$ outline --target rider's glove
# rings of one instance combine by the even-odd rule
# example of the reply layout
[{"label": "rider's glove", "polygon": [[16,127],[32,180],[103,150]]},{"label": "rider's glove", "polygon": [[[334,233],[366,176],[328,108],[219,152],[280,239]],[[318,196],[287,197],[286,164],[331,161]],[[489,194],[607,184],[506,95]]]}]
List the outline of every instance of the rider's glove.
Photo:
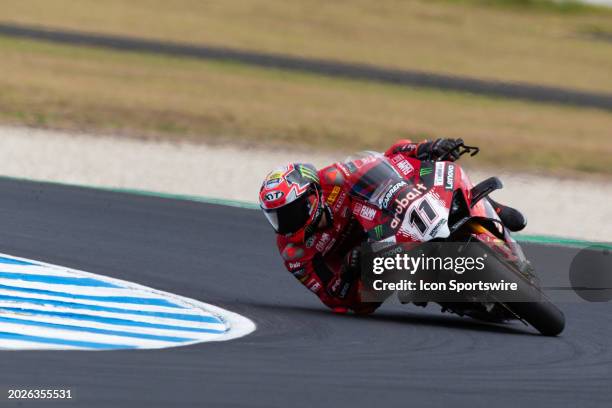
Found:
[{"label": "rider's glove", "polygon": [[327,288],[328,293],[332,296],[343,299],[345,298],[353,285],[358,280],[360,271],[361,253],[359,246],[349,251],[345,258],[340,274],[331,280]]},{"label": "rider's glove", "polygon": [[459,158],[459,154],[457,147],[463,143],[463,139],[438,139],[434,141],[429,141],[419,144],[416,157],[421,160],[437,160],[443,157],[445,160],[454,161]]}]

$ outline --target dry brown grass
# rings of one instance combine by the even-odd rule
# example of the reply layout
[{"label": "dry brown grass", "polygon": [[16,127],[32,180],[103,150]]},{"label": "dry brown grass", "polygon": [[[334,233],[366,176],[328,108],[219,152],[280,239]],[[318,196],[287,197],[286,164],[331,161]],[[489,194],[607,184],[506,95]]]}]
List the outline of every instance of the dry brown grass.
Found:
[{"label": "dry brown grass", "polygon": [[571,170],[590,171],[612,174],[610,159],[612,152],[612,115],[603,111],[505,101],[461,94],[419,90],[246,67],[237,65],[55,45],[29,41],[0,38],[2,61],[0,65],[0,121],[62,128],[109,131],[135,135],[216,140],[240,138],[256,142],[277,142],[353,150],[364,148],[383,148],[399,137],[449,136],[462,137],[468,142],[486,147],[479,157],[479,162],[527,169],[544,168],[559,171]]},{"label": "dry brown grass", "polygon": [[571,13],[554,12],[554,7],[546,8],[478,7],[475,1],[405,0],[353,0],[349,2],[320,0],[295,1],[277,0],[236,0],[230,1],[168,0],[3,0],[0,12],[0,20],[47,25],[75,29],[123,34],[197,43],[211,44],[274,52],[321,57],[477,77],[572,87],[583,89],[612,91],[612,47],[610,43],[594,41],[583,35],[585,30],[612,30],[612,12],[590,11]]}]

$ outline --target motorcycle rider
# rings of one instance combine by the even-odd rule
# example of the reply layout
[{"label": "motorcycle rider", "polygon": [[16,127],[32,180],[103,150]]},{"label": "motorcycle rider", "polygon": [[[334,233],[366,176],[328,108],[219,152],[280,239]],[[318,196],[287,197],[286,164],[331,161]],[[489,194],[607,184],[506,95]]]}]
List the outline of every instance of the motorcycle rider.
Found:
[{"label": "motorcycle rider", "polygon": [[[359,314],[373,313],[381,303],[362,302],[359,293],[359,247],[366,238],[366,233],[353,213],[347,180],[353,170],[351,162],[344,163],[338,162],[317,171],[311,164],[295,163],[274,170],[267,175],[261,187],[259,195],[260,207],[277,234],[277,244],[286,267],[298,280],[319,297],[322,302],[336,312],[345,313],[350,309]],[[409,140],[399,140],[384,153],[388,157],[402,155],[423,160],[436,160],[442,158],[451,162],[459,158],[457,147],[463,144],[462,139],[439,139],[415,144]],[[520,212],[489,199],[505,226],[513,232],[525,228],[526,220]]]}]

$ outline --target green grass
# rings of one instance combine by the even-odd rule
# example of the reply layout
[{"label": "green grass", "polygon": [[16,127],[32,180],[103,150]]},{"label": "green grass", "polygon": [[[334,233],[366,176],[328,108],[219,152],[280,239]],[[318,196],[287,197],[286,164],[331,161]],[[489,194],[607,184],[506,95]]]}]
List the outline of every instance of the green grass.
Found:
[{"label": "green grass", "polygon": [[227,62],[207,62],[193,59],[52,44],[0,37],[3,61],[0,69],[0,121],[42,127],[115,133],[120,135],[198,141],[244,140],[251,143],[292,145],[342,150],[383,149],[399,138],[463,137],[467,142],[483,147],[483,153],[470,162],[525,170],[544,169],[560,173],[577,172],[593,172],[612,174],[610,162],[612,115],[599,110],[545,105],[433,90],[404,87],[253,67]]},{"label": "green grass", "polygon": [[[239,64],[114,51],[0,37],[0,122],[171,140],[226,141],[336,149],[347,152],[366,148],[383,149],[398,138],[459,137],[484,148],[473,163],[525,170],[543,170],[561,174],[577,172],[612,175],[612,115],[606,111],[498,99],[453,92],[403,87],[247,66]],[[53,0],[6,0],[0,10],[0,20],[20,23],[305,56],[506,81],[517,81],[612,93],[612,45],[585,36],[585,32],[612,32],[612,11],[588,6],[558,5],[543,1],[430,0],[382,1],[355,0],[350,2],[259,0],[222,2],[143,0]]]},{"label": "green grass", "polygon": [[170,2],[162,0],[53,0],[5,0],[0,11],[0,20],[20,23],[201,44],[206,44],[310,57],[327,58],[398,68],[403,68],[506,81],[518,81],[591,90],[612,92],[612,53],[609,44],[583,36],[584,27],[612,28],[612,11],[608,9],[538,0],[402,0],[353,0],[349,2],[332,2],[324,0],[289,2],[282,0],[238,0],[223,2],[205,2],[198,0],[178,0]]},{"label": "green grass", "polygon": [[605,7],[568,0],[553,1],[549,0],[440,0],[445,1],[480,6],[495,7],[520,11],[526,11],[566,13],[610,13],[609,9]]}]

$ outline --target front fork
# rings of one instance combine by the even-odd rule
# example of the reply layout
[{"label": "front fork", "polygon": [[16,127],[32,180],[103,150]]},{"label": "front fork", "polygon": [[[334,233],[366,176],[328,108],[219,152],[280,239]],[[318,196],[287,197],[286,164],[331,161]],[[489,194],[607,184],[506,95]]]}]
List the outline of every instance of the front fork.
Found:
[{"label": "front fork", "polygon": [[471,220],[467,226],[477,239],[484,243],[496,252],[506,261],[514,265],[517,271],[527,279],[531,284],[539,287],[540,282],[530,261],[525,256],[518,242],[504,229],[503,232],[504,239],[500,238],[490,230],[479,223]]}]

